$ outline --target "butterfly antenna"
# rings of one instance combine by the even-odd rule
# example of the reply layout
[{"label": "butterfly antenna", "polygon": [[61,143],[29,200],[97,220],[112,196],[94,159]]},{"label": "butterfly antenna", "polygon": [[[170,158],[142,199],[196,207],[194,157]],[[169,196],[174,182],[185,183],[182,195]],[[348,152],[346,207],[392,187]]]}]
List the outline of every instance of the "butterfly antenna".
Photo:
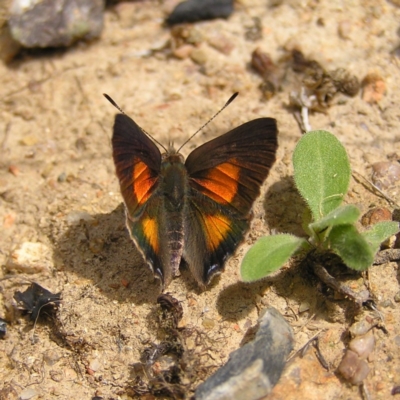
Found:
[{"label": "butterfly antenna", "polygon": [[[110,96],[104,93],[103,94],[103,95],[115,108],[119,110],[122,114],[127,115]],[[158,141],[146,131],[143,128],[139,127],[142,131],[145,134],[153,141],[158,144],[161,148],[163,148],[166,153],[167,151],[167,149]]]},{"label": "butterfly antenna", "polygon": [[229,106],[238,95],[239,93],[237,92],[233,94],[221,109],[204,124],[193,134],[181,145],[177,152],[178,154],[182,148],[199,132],[202,130],[212,121],[228,106]]}]

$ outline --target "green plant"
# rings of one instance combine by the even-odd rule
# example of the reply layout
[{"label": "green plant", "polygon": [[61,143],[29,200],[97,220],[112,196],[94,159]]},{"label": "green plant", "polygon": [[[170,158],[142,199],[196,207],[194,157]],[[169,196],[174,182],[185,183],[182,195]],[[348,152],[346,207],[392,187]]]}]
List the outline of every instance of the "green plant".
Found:
[{"label": "green plant", "polygon": [[373,262],[381,243],[399,231],[398,223],[390,221],[379,222],[366,232],[359,232],[355,225],[361,212],[355,205],[341,205],[348,188],[351,174],[349,162],[345,149],[335,136],[326,131],[311,131],[304,135],[298,143],[293,155],[294,181],[299,192],[308,205],[309,213],[304,217],[303,228],[309,236],[308,240],[288,234],[274,235],[260,238],[248,252],[243,259],[241,267],[241,275],[243,280],[249,282],[260,279],[276,271],[296,253],[301,251],[305,252],[316,251],[321,253],[332,252],[338,255],[348,267],[360,271],[366,270]]}]

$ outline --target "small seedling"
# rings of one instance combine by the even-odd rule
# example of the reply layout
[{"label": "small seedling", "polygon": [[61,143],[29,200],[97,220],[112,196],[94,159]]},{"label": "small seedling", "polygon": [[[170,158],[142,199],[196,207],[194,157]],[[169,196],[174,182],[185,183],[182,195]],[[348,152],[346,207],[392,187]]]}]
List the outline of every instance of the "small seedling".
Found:
[{"label": "small seedling", "polygon": [[294,177],[295,185],[308,206],[308,211],[303,220],[303,228],[309,236],[308,240],[288,234],[274,235],[260,238],[244,257],[241,267],[241,276],[244,281],[249,282],[260,279],[276,271],[284,265],[293,255],[302,251],[306,253],[313,251],[319,253],[333,252],[338,255],[349,268],[359,271],[364,271],[373,264],[375,255],[384,241],[399,231],[399,223],[392,221],[385,221],[377,223],[370,229],[364,232],[359,232],[355,225],[361,212],[355,205],[341,205],[348,189],[351,174],[349,161],[345,149],[336,137],[327,131],[311,131],[304,135],[298,143],[293,155]]}]

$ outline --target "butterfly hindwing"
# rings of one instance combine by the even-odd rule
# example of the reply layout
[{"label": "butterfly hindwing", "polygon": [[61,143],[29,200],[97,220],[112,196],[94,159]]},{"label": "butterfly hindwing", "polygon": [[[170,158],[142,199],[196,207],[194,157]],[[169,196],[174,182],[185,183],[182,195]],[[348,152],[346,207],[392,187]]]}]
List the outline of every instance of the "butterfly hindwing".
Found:
[{"label": "butterfly hindwing", "polygon": [[222,270],[224,262],[234,251],[242,239],[244,233],[248,227],[248,219],[239,214],[225,208],[206,196],[194,190],[193,190],[190,197],[190,201],[188,205],[188,216],[185,221],[185,237],[190,239],[185,242],[185,247],[183,256],[187,263],[192,274],[200,285],[203,287],[209,282],[212,276]]},{"label": "butterfly hindwing", "polygon": [[203,285],[207,284],[213,275],[222,269],[225,259],[234,252],[248,228],[248,215],[255,199],[260,193],[260,187],[267,176],[271,167],[275,161],[275,155],[277,147],[277,131],[276,120],[269,118],[260,118],[244,124],[223,135],[204,144],[196,149],[190,154],[185,163],[189,176],[189,183],[191,188],[189,217],[186,224],[186,237],[195,239],[186,243],[184,255],[194,276]]}]

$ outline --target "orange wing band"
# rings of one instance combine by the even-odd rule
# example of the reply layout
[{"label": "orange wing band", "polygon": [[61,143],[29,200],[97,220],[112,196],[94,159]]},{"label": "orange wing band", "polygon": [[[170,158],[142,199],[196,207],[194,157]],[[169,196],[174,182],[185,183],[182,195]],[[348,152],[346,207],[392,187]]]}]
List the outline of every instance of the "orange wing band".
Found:
[{"label": "orange wing band", "polygon": [[142,227],[144,234],[144,235],[150,244],[150,245],[155,253],[157,254],[159,250],[159,243],[158,234],[157,230],[158,226],[156,219],[153,219],[148,217],[143,219],[142,223]]},{"label": "orange wing band", "polygon": [[240,167],[230,162],[227,162],[219,165],[211,170],[205,179],[194,179],[198,184],[202,186],[208,191],[208,195],[215,201],[219,203],[223,203],[227,204],[231,202],[237,193],[239,176],[240,172]]},{"label": "orange wing band", "polygon": [[134,164],[132,172],[133,191],[135,196],[137,199],[138,205],[142,205],[147,201],[151,194],[151,190],[157,178],[151,177],[151,172],[147,165],[143,161],[139,161]]},{"label": "orange wing band", "polygon": [[204,220],[208,234],[207,237],[208,241],[207,245],[211,251],[215,251],[225,238],[230,229],[230,220],[222,215],[205,215]]}]

